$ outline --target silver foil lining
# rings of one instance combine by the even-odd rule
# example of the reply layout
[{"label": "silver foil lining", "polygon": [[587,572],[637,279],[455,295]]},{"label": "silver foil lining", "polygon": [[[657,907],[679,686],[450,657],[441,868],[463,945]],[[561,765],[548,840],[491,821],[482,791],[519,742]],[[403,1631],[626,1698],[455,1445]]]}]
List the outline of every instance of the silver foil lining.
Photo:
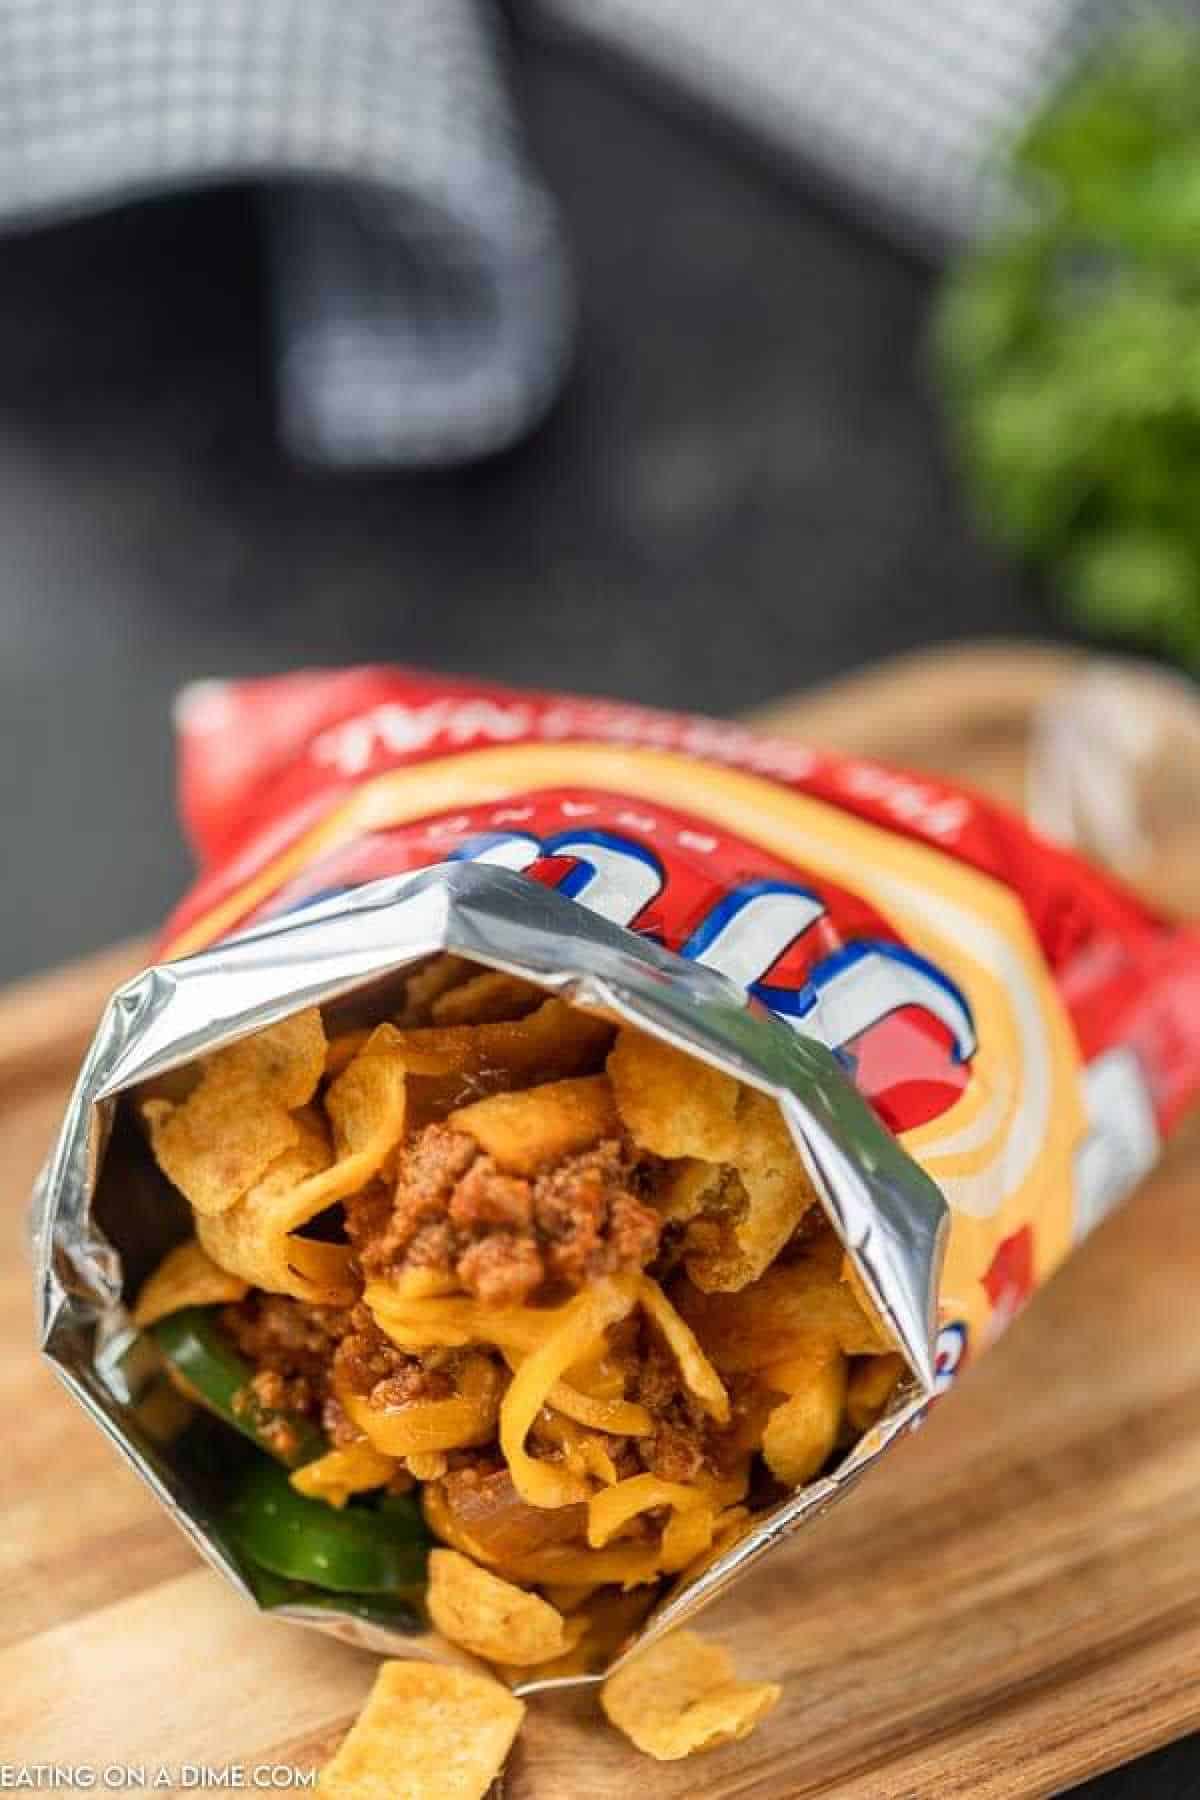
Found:
[{"label": "silver foil lining", "polygon": [[[266,922],[189,958],[154,966],[119,989],[107,1006],[80,1072],[57,1142],[34,1193],[33,1230],[38,1324],[42,1348],[56,1372],[209,1561],[252,1600],[247,1575],[188,1476],[139,1423],[137,1400],[158,1362],[129,1320],[124,1301],[171,1242],[185,1234],[186,1218],[133,1131],[123,1131],[117,1103],[123,1091],[304,1008],[364,995],[433,953],[447,949],[649,1032],[776,1098],[835,1228],[912,1372],[887,1413],[834,1470],[755,1518],[751,1530],[698,1577],[669,1590],[626,1655],[690,1617],[779,1541],[835,1500],[922,1411],[935,1388],[936,1300],[949,1215],[940,1191],[878,1121],[827,1048],[779,1021],[732,982],[586,910],[576,902],[502,868],[456,861],[371,885]],[[422,1637],[364,1612],[286,1605],[272,1611],[380,1650],[426,1648]],[[539,1683],[535,1670],[521,1691],[598,1680],[598,1676]]]}]

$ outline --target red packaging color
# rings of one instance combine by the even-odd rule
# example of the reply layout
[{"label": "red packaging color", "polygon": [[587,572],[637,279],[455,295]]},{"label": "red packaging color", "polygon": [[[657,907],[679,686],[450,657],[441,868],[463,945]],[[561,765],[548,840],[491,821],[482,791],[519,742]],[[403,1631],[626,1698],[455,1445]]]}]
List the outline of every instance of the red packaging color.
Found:
[{"label": "red packaging color", "polygon": [[714,721],[589,699],[537,694],[385,667],[189,688],[180,702],[182,812],[202,865],[201,880],[166,927],[159,953],[178,957],[311,899],[452,858],[500,863],[737,980],[791,1025],[833,1048],[877,1113],[946,1193],[954,1218],[942,1290],[942,1355],[948,1374],[968,1343],[987,1342],[1077,1240],[1136,1181],[1200,1086],[1200,933],[1167,924],[1126,891],[969,790]]}]

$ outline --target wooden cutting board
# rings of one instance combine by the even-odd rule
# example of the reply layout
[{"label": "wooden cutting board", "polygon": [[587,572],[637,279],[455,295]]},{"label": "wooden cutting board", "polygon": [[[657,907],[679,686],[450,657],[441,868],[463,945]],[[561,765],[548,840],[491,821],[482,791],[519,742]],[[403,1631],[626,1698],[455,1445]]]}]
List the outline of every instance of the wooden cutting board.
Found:
[{"label": "wooden cutting board", "polygon": [[[652,1765],[599,1725],[589,1697],[537,1699],[504,1779],[509,1800],[645,1795],[774,1800],[816,1794],[868,1800],[1044,1795],[1200,1725],[1200,1130],[1186,1132],[1142,1191],[1095,1235],[986,1358],[847,1503],[770,1560],[706,1616],[704,1628],[728,1643],[746,1674],[781,1678],[785,1697],[769,1724],[745,1744],[681,1765]],[[330,1752],[370,1686],[374,1659],[323,1637],[256,1615],[210,1573],[32,1353],[23,1221],[28,1187],[56,1125],[74,1065],[108,990],[142,960],[135,944],[0,995],[0,1130],[5,1184],[0,1253],[0,1763],[143,1764],[147,1773],[196,1764],[310,1767]],[[936,653],[772,710],[773,722],[835,746],[953,771],[1018,800],[1029,709],[1071,670],[1069,654],[1005,646]]]}]

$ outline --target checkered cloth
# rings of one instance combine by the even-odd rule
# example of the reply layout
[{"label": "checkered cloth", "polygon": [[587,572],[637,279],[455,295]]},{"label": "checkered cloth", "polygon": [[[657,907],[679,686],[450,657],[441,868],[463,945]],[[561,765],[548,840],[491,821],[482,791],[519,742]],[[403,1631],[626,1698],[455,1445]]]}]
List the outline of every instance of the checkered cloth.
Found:
[{"label": "checkered cloth", "polygon": [[[569,352],[572,307],[563,249],[552,205],[525,160],[507,96],[493,0],[0,0],[0,224],[23,225],[185,186],[251,178],[267,187],[283,436],[296,454],[335,465],[436,463],[466,458],[503,445],[525,430],[553,397]],[[625,53],[830,176],[899,232],[954,239],[990,210],[996,188],[994,150],[1099,23],[1133,3],[1123,0],[512,0],[518,12]]]},{"label": "checkered cloth", "polygon": [[713,107],[827,181],[886,230],[925,249],[945,249],[990,220],[1004,201],[1003,146],[1103,28],[1154,9],[1153,0],[535,0],[542,18],[655,73]]},{"label": "checkered cloth", "polygon": [[569,348],[571,311],[564,253],[551,203],[525,161],[508,99],[492,7],[477,0],[0,0],[0,223],[23,225],[182,187],[244,179],[267,182],[283,432],[297,454],[333,464],[433,463],[479,454],[512,440],[541,412],[557,388]]}]

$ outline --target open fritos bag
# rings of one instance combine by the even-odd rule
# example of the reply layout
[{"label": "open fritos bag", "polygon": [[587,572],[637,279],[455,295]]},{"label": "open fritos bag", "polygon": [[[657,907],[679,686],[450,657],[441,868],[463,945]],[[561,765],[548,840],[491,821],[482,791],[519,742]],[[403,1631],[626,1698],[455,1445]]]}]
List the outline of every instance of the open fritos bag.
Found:
[{"label": "open fritos bag", "polygon": [[[183,809],[203,874],[162,935],[159,963],[113,997],[89,1053],[35,1206],[39,1326],[55,1369],[214,1563],[260,1606],[382,1648],[482,1657],[515,1689],[597,1678],[676,1627],[779,1539],[847,1489],[1144,1171],[1200,1084],[1200,934],[1168,925],[1106,879],[968,791],[710,721],[377,668],[190,689],[180,707]],[[677,1747],[669,1721],[651,1754],[673,1754],[747,1730],[767,1702],[742,1689],[725,1727]],[[500,1759],[516,1724],[502,1708]]]}]

